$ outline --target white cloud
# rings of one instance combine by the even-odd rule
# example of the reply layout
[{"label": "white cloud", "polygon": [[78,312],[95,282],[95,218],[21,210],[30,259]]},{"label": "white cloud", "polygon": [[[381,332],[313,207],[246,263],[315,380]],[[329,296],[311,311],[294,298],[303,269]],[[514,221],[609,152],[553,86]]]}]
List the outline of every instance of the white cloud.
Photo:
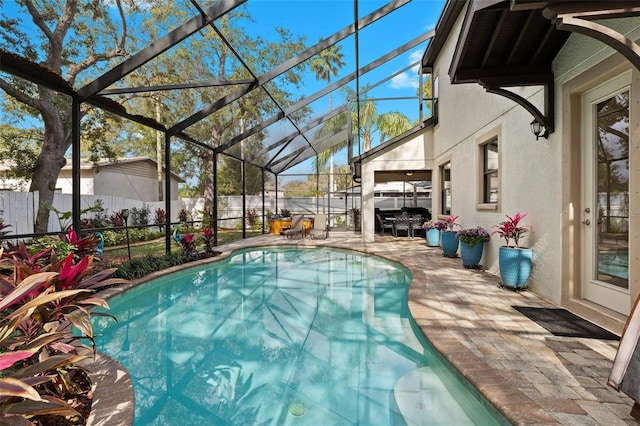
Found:
[{"label": "white cloud", "polygon": [[418,78],[416,74],[410,71],[398,75],[392,78],[390,84],[391,88],[395,89],[412,88],[417,88],[419,85]]},{"label": "white cloud", "polygon": [[[390,87],[394,89],[415,88],[419,88],[419,81],[418,76],[419,64],[410,70],[396,76],[391,79]],[[420,49],[409,53],[408,62],[410,64],[419,61],[422,57],[423,53]]]},{"label": "white cloud", "polygon": [[423,51],[419,50],[414,50],[416,51],[411,52],[409,56],[409,63],[412,63],[417,61],[421,59],[423,55]]}]

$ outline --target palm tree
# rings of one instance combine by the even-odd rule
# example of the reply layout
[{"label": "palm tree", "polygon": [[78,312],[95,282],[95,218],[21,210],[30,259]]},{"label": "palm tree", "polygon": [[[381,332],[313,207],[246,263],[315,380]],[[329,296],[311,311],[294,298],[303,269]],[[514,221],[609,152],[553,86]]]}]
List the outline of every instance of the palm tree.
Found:
[{"label": "palm tree", "polygon": [[388,138],[394,137],[411,128],[411,122],[405,115],[399,112],[391,112],[378,114],[375,102],[365,97],[360,103],[360,109],[355,108],[351,111],[354,130],[354,134],[357,134],[362,141],[363,153],[371,149],[371,145],[373,134],[379,132],[381,142]]},{"label": "palm tree", "polygon": [[[326,81],[330,85],[331,78],[337,76],[339,71],[345,64],[343,61],[344,54],[340,53],[341,46],[332,45],[322,51],[312,59],[311,65],[311,69],[315,74],[316,79],[319,80]],[[334,151],[330,151],[329,155],[330,163],[329,187],[330,191],[334,190],[333,174],[334,170],[334,163],[333,159]],[[332,95],[330,91],[328,95],[329,105],[329,111],[332,111]],[[322,43],[322,38],[318,41]]]},{"label": "palm tree", "polygon": [[[356,108],[355,102],[351,112],[351,116],[353,128],[352,132],[358,135],[363,142],[363,152],[370,150],[372,139],[375,133],[379,133],[380,141],[394,137],[406,131],[412,127],[410,120],[403,114],[399,112],[391,112],[378,114],[376,105],[374,100],[365,97],[360,102],[360,109]],[[322,127],[314,136],[314,140],[320,140],[334,133],[346,125],[346,114],[341,114],[325,122]],[[326,150],[319,153],[316,158],[315,169],[318,171],[324,168],[335,153],[345,148],[348,140],[344,140],[339,143]],[[347,88],[347,99],[356,98],[352,90]]]},{"label": "palm tree", "polygon": [[[339,71],[346,64],[343,62],[344,54],[340,53],[341,46],[332,45],[322,51],[316,56],[312,58],[311,65],[311,69],[315,74],[316,79],[319,80],[325,81],[330,85],[331,78],[337,76]],[[331,91],[329,94],[329,111],[332,111],[332,102]],[[323,41],[321,37],[319,42]]]}]

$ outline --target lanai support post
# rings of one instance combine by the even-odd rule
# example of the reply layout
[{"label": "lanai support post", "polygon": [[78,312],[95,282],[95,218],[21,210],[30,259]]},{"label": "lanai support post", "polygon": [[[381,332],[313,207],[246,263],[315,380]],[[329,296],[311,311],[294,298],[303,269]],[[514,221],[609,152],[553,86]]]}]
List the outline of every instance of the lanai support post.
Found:
[{"label": "lanai support post", "polygon": [[213,174],[212,178],[213,190],[213,214],[211,219],[213,228],[213,243],[214,247],[218,245],[218,228],[217,224],[218,216],[218,199],[217,176],[218,153],[214,151],[212,152],[213,158]]},{"label": "lanai support post", "polygon": [[80,143],[80,128],[81,110],[80,112],[81,102],[77,96],[73,96],[72,99],[72,225],[74,230],[80,235],[81,190],[80,185],[81,169],[80,171],[81,163],[80,158],[81,154]]},{"label": "lanai support post", "polygon": [[279,175],[275,174],[275,209],[274,214],[278,214],[278,200],[279,202],[278,195],[278,176]]},{"label": "lanai support post", "polygon": [[241,163],[242,179],[242,239],[247,239],[246,230],[246,164],[244,158]]},{"label": "lanai support post", "polygon": [[[262,233],[265,234],[266,222],[266,216],[265,203],[266,199],[265,190],[265,184],[266,180],[265,171],[264,167],[261,168],[262,186],[262,212],[261,214],[263,219],[262,220]],[[270,228],[270,222],[268,225],[269,225]]]},{"label": "lanai support post", "polygon": [[169,134],[165,132],[165,145],[164,154],[165,171],[164,175],[165,179],[165,210],[166,214],[165,231],[165,253],[170,255],[172,242],[171,229],[171,181],[170,177],[171,171],[170,163],[171,153],[171,138]]}]

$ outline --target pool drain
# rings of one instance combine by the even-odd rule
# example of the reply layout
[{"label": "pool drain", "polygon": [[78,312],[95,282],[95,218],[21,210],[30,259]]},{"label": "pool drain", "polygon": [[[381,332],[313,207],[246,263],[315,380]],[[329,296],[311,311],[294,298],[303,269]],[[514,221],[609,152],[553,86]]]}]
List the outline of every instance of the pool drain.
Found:
[{"label": "pool drain", "polygon": [[305,403],[301,401],[295,401],[290,404],[289,409],[289,413],[294,416],[301,416],[305,414],[307,410]]}]

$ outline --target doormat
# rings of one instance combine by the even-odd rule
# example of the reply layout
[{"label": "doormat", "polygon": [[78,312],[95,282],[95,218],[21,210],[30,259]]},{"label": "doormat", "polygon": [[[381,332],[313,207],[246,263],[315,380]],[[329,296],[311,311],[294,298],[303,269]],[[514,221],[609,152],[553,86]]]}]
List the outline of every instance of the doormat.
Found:
[{"label": "doormat", "polygon": [[618,336],[566,310],[559,308],[543,308],[516,306],[512,307],[538,324],[556,336],[587,338],[609,340],[620,340]]}]

